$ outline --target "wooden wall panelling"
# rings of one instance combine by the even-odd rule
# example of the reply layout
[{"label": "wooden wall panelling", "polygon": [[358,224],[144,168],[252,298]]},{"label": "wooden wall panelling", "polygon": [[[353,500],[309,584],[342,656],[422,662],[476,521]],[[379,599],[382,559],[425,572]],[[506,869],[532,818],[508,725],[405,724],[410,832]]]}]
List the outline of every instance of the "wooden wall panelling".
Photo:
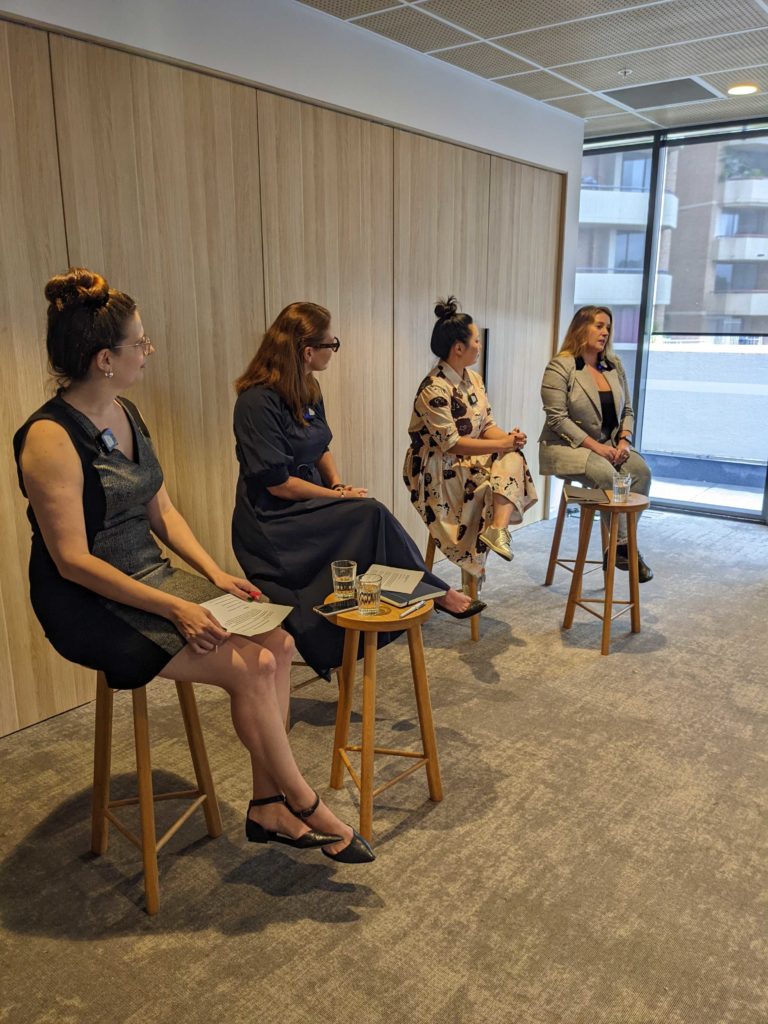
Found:
[{"label": "wooden wall panelling", "polygon": [[371,494],[392,507],[392,400],[393,378],[392,323],[392,128],[259,91],[259,126],[265,267],[265,304],[269,323],[290,301],[307,300],[326,306],[333,316],[332,329],[342,340],[342,347],[319,377],[334,438],[333,451],[344,481],[369,488]]},{"label": "wooden wall panelling", "polygon": [[245,365],[264,326],[256,90],[158,62],[54,35],[51,42],[63,192],[71,261],[95,268],[138,301],[145,329],[158,348],[147,364],[146,378],[134,395],[156,439],[170,492],[205,547],[226,567],[236,569],[229,540],[236,474],[231,419],[234,396],[232,382]]},{"label": "wooden wall panelling", "polygon": [[0,252],[0,347],[5,385],[0,410],[0,430],[3,440],[0,480],[0,516],[4,525],[4,551],[0,566],[0,736],[93,698],[93,675],[62,660],[48,644],[30,606],[27,568],[30,544],[30,527],[25,515],[26,505],[18,489],[10,437],[26,418],[51,395],[44,351],[45,321],[44,285],[51,273],[66,264],[67,256],[58,174],[47,35],[43,32],[0,21],[0,215],[4,244]]},{"label": "wooden wall panelling", "polygon": [[485,325],[490,171],[490,157],[485,154],[402,131],[395,132],[395,419],[394,511],[424,551],[428,534],[423,522],[412,507],[402,479],[402,466],[408,443],[407,429],[417,386],[436,361],[428,345],[435,320],[433,312],[436,299],[453,293],[481,328]]},{"label": "wooden wall panelling", "polygon": [[525,523],[545,518],[545,478],[538,473],[538,436],[544,421],[540,396],[540,385],[544,367],[553,354],[557,331],[563,179],[559,174],[494,157],[491,161],[490,218],[487,318],[490,336],[486,383],[495,418],[507,430],[519,425],[529,437],[526,455],[539,495],[539,502],[526,514]]}]

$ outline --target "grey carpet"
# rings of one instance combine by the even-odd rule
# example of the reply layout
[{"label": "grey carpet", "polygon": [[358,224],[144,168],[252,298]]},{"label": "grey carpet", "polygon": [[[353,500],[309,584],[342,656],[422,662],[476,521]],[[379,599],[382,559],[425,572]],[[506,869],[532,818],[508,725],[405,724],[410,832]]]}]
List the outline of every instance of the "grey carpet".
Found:
[{"label": "grey carpet", "polygon": [[[2,861],[0,865],[3,1024],[212,1021],[303,1024],[320,1020],[473,1024],[767,1024],[766,981],[766,612],[768,608],[768,529],[756,526],[651,512],[641,524],[641,546],[657,577],[641,588],[643,630],[631,637],[627,618],[617,620],[611,657],[599,656],[599,623],[581,611],[569,634],[560,630],[569,577],[561,569],[551,590],[541,586],[553,524],[540,523],[516,534],[514,564],[491,561],[480,644],[470,642],[468,625],[437,616],[424,628],[445,795],[441,805],[428,802],[423,770],[381,796],[375,807],[377,861],[368,867],[336,866],[318,854],[249,846],[241,835],[249,772],[220,694],[197,690],[224,820],[225,836],[210,841],[197,814],[161,854],[161,909],[154,919],[144,915],[138,853],[115,834],[105,858],[87,854],[93,707],[81,708],[0,741]],[[356,818],[355,792],[327,790],[334,713],[333,686],[318,681],[294,699],[292,740],[305,774],[351,822]],[[379,654],[378,741],[402,746],[417,739],[406,647],[402,640]],[[173,687],[158,681],[149,690],[156,786],[174,786],[191,773]],[[116,699],[113,793],[128,794],[133,763],[129,697]],[[381,778],[397,767],[383,762]]]}]

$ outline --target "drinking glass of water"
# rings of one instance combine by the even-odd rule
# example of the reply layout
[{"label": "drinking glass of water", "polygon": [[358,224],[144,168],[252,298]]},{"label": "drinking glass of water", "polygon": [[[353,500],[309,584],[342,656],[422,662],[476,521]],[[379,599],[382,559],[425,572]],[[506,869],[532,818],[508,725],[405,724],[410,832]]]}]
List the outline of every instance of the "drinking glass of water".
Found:
[{"label": "drinking glass of water", "polygon": [[334,596],[337,600],[350,599],[355,597],[355,582],[357,570],[357,565],[355,561],[345,560],[338,560],[331,563]]},{"label": "drinking glass of water", "polygon": [[358,610],[359,614],[369,616],[378,615],[380,611],[380,603],[382,576],[376,573],[367,573],[357,577],[357,590]]},{"label": "drinking glass of water", "polygon": [[628,473],[616,472],[613,477],[613,501],[617,503],[627,503],[630,493],[632,478]]}]

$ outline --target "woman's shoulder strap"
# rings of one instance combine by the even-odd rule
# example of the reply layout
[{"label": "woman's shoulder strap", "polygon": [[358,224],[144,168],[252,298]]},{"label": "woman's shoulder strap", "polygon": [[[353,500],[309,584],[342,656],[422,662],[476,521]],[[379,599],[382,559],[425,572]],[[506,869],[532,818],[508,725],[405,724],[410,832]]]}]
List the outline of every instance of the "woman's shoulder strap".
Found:
[{"label": "woman's shoulder strap", "polygon": [[148,427],[135,404],[121,395],[118,399],[119,404],[123,407],[128,414],[135,422],[137,426],[145,437],[149,439],[151,435]]}]

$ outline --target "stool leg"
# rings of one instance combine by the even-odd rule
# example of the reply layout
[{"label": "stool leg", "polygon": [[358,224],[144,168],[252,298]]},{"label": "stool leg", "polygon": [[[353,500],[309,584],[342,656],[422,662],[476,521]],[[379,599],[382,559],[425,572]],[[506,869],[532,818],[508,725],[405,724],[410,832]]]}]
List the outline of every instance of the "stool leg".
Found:
[{"label": "stool leg", "polygon": [[143,859],[145,884],[146,910],[149,915],[155,914],[159,908],[159,888],[153,794],[150,755],[146,687],[140,687],[132,690],[136,755]]},{"label": "stool leg", "polygon": [[427,569],[431,572],[433,568],[436,549],[436,545],[434,539],[430,534],[424,559],[425,564]]},{"label": "stool leg", "polygon": [[[478,595],[478,591],[477,576],[462,569],[462,587],[465,593],[469,596],[471,600],[476,600]],[[480,612],[470,618],[471,637],[472,641],[479,641],[480,637]]]},{"label": "stool leg", "polygon": [[202,806],[206,821],[209,837],[218,837],[222,832],[222,824],[202,731],[197,705],[192,683],[176,681],[176,687],[196,779],[198,790],[206,795],[206,799]]},{"label": "stool leg", "polygon": [[342,666],[338,674],[339,690],[330,784],[333,789],[342,788],[344,777],[344,763],[339,752],[347,745],[356,667],[357,653],[359,642],[359,631],[346,628],[344,643]]},{"label": "stool leg", "polygon": [[442,789],[437,748],[426,668],[421,627],[415,626],[407,631],[411,665],[422,741],[422,748],[427,759],[426,768],[430,799],[436,802],[442,801]]},{"label": "stool leg", "polygon": [[97,672],[94,756],[94,769],[92,799],[92,826],[91,849],[95,855],[105,855],[108,845],[108,828],[109,824],[106,814],[109,804],[110,786],[113,707],[113,690],[108,687],[105,676],[102,672]]},{"label": "stool leg", "polygon": [[630,597],[632,603],[630,611],[631,619],[631,631],[638,634],[641,630],[640,623],[640,609],[639,576],[638,556],[636,530],[637,522],[637,515],[627,513],[627,522]]},{"label": "stool leg", "polygon": [[609,536],[607,567],[605,575],[604,605],[602,631],[601,654],[607,656],[610,652],[611,620],[618,531],[618,514],[612,513],[611,518]]},{"label": "stool leg", "polygon": [[369,842],[372,838],[374,753],[375,739],[376,670],[377,636],[375,632],[365,632],[364,637],[364,663],[362,716],[360,811],[360,821],[359,830],[362,836]]},{"label": "stool leg", "polygon": [[550,586],[553,581],[556,568],[563,529],[567,511],[567,503],[564,490],[563,490],[558,510],[552,541],[548,566],[544,584],[546,586]]},{"label": "stool leg", "polygon": [[579,541],[577,555],[572,576],[563,624],[563,629],[570,629],[573,623],[577,602],[581,599],[583,571],[588,549],[595,510],[591,505],[583,505],[580,512]]}]

